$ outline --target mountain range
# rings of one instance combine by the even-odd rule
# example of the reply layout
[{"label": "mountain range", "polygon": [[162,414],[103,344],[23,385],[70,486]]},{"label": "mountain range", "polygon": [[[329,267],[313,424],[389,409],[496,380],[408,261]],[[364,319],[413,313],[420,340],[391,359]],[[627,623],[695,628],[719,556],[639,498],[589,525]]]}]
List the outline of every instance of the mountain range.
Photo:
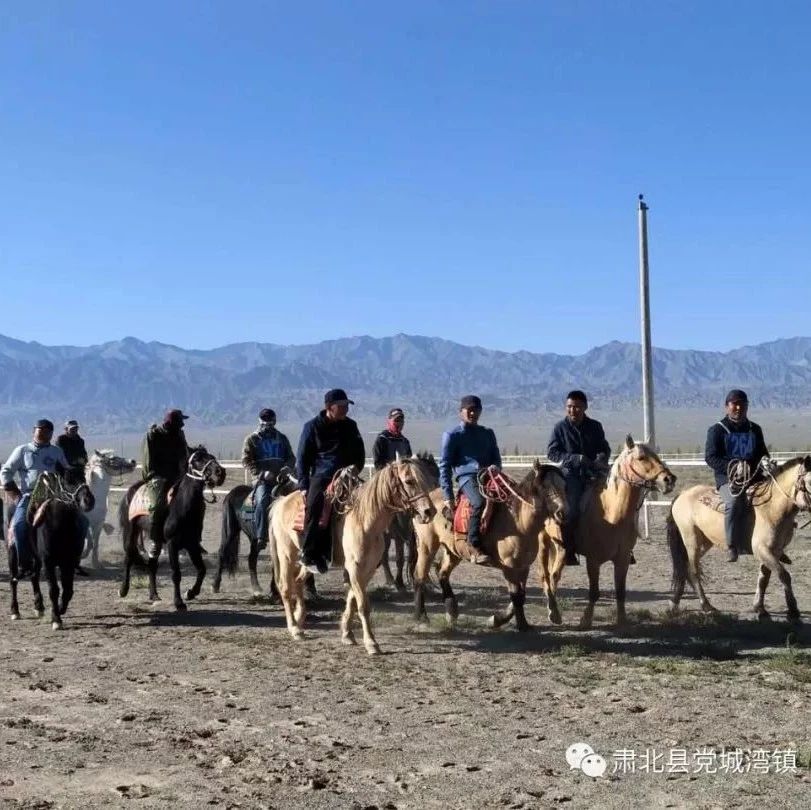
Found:
[{"label": "mountain range", "polygon": [[[140,430],[170,406],[181,407],[202,425],[219,426],[253,422],[259,409],[271,403],[286,420],[304,419],[318,410],[325,389],[342,386],[356,402],[359,415],[382,415],[394,403],[406,408],[411,416],[439,421],[454,412],[460,393],[476,392],[484,398],[487,410],[509,418],[549,410],[559,411],[567,389],[583,388],[602,411],[638,407],[641,394],[641,364],[639,344],[612,342],[579,355],[497,351],[429,337],[400,334],[388,338],[350,337],[310,345],[288,346],[254,342],[233,344],[209,350],[191,350],[130,337],[89,347],[47,346],[0,336],[0,431],[28,430],[32,420],[46,414],[59,421],[68,414],[110,432]],[[654,349],[654,384],[657,406],[681,408],[719,407],[729,386],[745,387],[756,406],[779,408],[811,405],[811,338],[799,336],[723,352]]]}]

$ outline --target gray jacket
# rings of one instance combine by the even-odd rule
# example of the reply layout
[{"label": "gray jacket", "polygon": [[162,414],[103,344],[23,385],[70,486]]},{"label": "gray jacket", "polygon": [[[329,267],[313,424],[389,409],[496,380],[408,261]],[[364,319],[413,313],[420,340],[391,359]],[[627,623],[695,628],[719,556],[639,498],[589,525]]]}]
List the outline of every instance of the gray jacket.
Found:
[{"label": "gray jacket", "polygon": [[0,483],[5,489],[14,482],[15,476],[19,473],[19,487],[23,495],[29,493],[32,489],[40,473],[45,472],[56,472],[63,474],[70,466],[61,447],[49,444],[39,447],[32,442],[16,447],[0,470]]}]

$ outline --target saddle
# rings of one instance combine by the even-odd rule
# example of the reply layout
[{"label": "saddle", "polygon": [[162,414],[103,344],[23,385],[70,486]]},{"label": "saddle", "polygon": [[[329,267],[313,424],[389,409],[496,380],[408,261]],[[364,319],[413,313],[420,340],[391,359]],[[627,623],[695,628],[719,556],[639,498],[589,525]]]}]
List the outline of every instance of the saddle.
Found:
[{"label": "saddle", "polygon": [[[330,525],[336,504],[347,505],[356,489],[364,481],[350,468],[343,468],[336,473],[325,492],[325,500],[318,526],[322,529],[326,529]],[[293,530],[300,533],[304,532],[306,502],[302,496],[294,522]]]},{"label": "saddle", "polygon": [[[725,514],[725,504],[718,490],[711,490],[698,496],[699,502],[713,510],[721,514]],[[746,488],[740,497],[745,497],[747,503],[751,506],[753,503],[757,493],[762,487],[762,482],[756,482]]]},{"label": "saddle", "polygon": [[[456,534],[467,536],[472,508],[468,498],[464,493],[460,493],[455,511],[453,517],[453,529]],[[495,506],[495,501],[486,498],[480,526],[482,535],[487,532]]]},{"label": "saddle", "polygon": [[[150,479],[142,484],[135,492],[129,506],[128,517],[131,522],[138,518],[152,515],[157,507],[161,488],[161,481],[158,479]],[[167,504],[171,503],[176,488],[172,486],[167,494]]]}]

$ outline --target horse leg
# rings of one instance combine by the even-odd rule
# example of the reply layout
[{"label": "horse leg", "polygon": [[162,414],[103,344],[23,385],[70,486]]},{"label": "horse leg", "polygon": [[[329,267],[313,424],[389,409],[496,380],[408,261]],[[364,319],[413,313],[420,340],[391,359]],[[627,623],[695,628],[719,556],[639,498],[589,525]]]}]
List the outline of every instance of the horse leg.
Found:
[{"label": "horse leg", "polygon": [[390,587],[394,587],[395,581],[391,569],[389,559],[389,554],[392,537],[390,532],[384,532],[384,548],[380,563],[384,573],[385,579],[385,584]]},{"label": "horse leg", "polygon": [[405,539],[399,530],[394,538],[396,570],[397,572],[394,582],[395,588],[399,591],[406,591],[406,586],[403,577],[405,562]]},{"label": "horse leg", "polygon": [[759,573],[753,609],[757,616],[758,620],[765,621],[770,619],[770,614],[766,611],[764,603],[765,592],[770,580],[771,574],[771,570],[766,564],[760,564]]},{"label": "horse leg", "polygon": [[600,595],[599,590],[599,579],[600,565],[593,556],[586,557],[587,572],[589,583],[588,603],[582,616],[579,625],[580,629],[590,629],[593,622],[594,609]]},{"label": "horse leg", "polygon": [[201,548],[199,544],[193,544],[188,550],[188,554],[190,559],[195,567],[197,573],[195,582],[191,588],[186,592],[186,600],[194,600],[201,592],[202,584],[206,574],[206,567],[202,557]]},{"label": "horse leg", "polygon": [[[548,618],[552,624],[562,624],[562,619],[556,597],[557,584],[562,568],[562,556],[557,553],[557,549],[549,538],[542,536],[540,553],[539,570],[541,584],[547,598]],[[553,548],[555,552],[555,566],[560,562],[557,572],[557,578],[555,578],[550,564]]]},{"label": "horse leg", "polygon": [[428,616],[425,607],[425,584],[429,578],[431,564],[439,544],[432,547],[425,541],[420,541],[414,575],[414,621],[428,623]]},{"label": "horse leg", "polygon": [[627,623],[626,610],[626,591],[627,573],[630,562],[630,553],[628,558],[614,561],[614,575],[616,610],[616,627],[622,627]]},{"label": "horse leg", "polygon": [[257,563],[259,555],[259,545],[258,540],[250,537],[250,546],[248,558],[248,562],[250,581],[252,594],[255,598],[264,595],[258,580],[257,567]]},{"label": "horse leg", "polygon": [[801,618],[796,599],[793,592],[791,575],[787,569],[780,564],[781,569],[778,574],[781,584],[783,584],[786,604],[787,608],[787,617],[789,621],[796,623],[800,622]]},{"label": "horse leg", "polygon": [[529,574],[529,568],[521,571],[512,572],[508,585],[512,610],[515,617],[517,631],[524,632],[530,631],[531,627],[527,620],[525,615],[526,585],[526,581]]},{"label": "horse leg", "polygon": [[[298,596],[298,584],[296,580],[295,563],[282,555],[278,562],[278,568],[279,580],[277,584],[284,609],[288,630],[295,641],[304,637],[297,618],[299,610],[297,602]],[[277,547],[281,544],[281,539],[278,535],[276,539]]]},{"label": "horse leg", "polygon": [[61,596],[59,607],[59,612],[60,616],[65,615],[74,594],[74,587],[75,571],[70,565],[60,566]]},{"label": "horse leg", "polygon": [[417,556],[416,538],[412,528],[409,534],[407,542],[408,555],[407,553],[406,581],[408,586],[413,587],[416,566]]},{"label": "horse leg", "polygon": [[11,620],[18,620],[20,616],[17,591],[18,583],[18,566],[16,553],[16,549],[12,546],[8,551],[7,556],[10,579],[11,603],[10,616]]},{"label": "horse leg", "polygon": [[60,593],[56,572],[56,567],[53,561],[50,557],[46,557],[43,561],[43,565],[48,584],[48,592],[52,610],[51,614],[52,630],[58,630],[62,629],[62,623],[60,615],[58,602]]},{"label": "horse leg", "polygon": [[356,607],[356,602],[353,589],[349,588],[347,592],[345,609],[342,615],[340,625],[342,643],[346,645],[355,645],[356,641],[351,627]]},{"label": "horse leg", "polygon": [[370,618],[370,602],[366,590],[370,576],[356,567],[354,571],[350,571],[350,585],[354,595],[363,632],[364,644],[368,655],[375,655],[380,653],[380,648],[373,635]]},{"label": "horse leg", "polygon": [[702,553],[697,542],[687,546],[688,550],[688,558],[687,575],[691,585],[699,599],[701,609],[706,612],[716,612],[716,610],[709,601],[704,590],[702,579],[700,563],[700,558]]},{"label": "horse leg", "polygon": [[187,606],[184,602],[180,593],[181,573],[179,558],[179,550],[174,539],[168,543],[167,552],[171,569],[171,576],[174,592],[174,606],[177,611],[183,611],[187,610]]},{"label": "horse leg", "polygon": [[149,593],[148,597],[150,602],[161,601],[157,591],[156,579],[160,554],[162,549],[162,545],[156,542],[154,543],[150,542],[149,554],[147,564],[149,587]]},{"label": "horse leg", "polygon": [[462,559],[452,554],[446,554],[443,559],[439,574],[439,582],[445,606],[447,623],[451,627],[455,626],[458,616],[458,604],[456,596],[450,584],[450,576],[453,570],[457,567]]}]

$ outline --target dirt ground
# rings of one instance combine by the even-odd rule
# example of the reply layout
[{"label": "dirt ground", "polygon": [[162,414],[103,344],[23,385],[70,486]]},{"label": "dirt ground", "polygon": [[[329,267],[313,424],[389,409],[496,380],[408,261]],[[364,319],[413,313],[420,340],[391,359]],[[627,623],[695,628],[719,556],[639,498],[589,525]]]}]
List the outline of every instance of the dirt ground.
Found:
[{"label": "dirt ground", "polygon": [[[603,597],[593,632],[575,629],[586,595],[585,568],[567,569],[563,582],[564,626],[552,629],[535,578],[526,611],[535,629],[527,634],[487,628],[488,617],[507,602],[499,573],[465,564],[454,575],[462,616],[455,631],[446,629],[441,602],[433,595],[429,628],[415,629],[410,598],[375,583],[373,622],[384,654],[376,658],[339,644],[338,625],[343,593],[340,571],[320,579],[321,598],[311,606],[307,639],[295,644],[285,631],[282,609],[250,596],[245,571],[213,596],[208,578],[200,597],[184,615],[173,611],[167,564],[160,565],[161,603],[147,604],[144,577],[138,577],[127,601],[116,596],[121,557],[117,532],[102,541],[103,570],[80,581],[62,633],[52,631],[48,617],[36,619],[28,583],[21,585],[21,621],[0,620],[0,651],[5,685],[0,695],[0,806],[20,808],[155,807],[459,808],[608,807],[807,807],[811,784],[808,698],[811,693],[811,632],[786,625],[782,589],[773,581],[766,600],[774,622],[757,625],[750,612],[756,576],[751,556],[731,566],[716,552],[707,557],[708,594],[723,614],[712,619],[698,614],[696,599],[686,597],[684,618],[674,621],[664,616],[671,569],[659,513],[651,540],[638,545],[628,583],[632,626],[618,634],[611,625],[611,571],[603,568]],[[794,750],[797,771],[706,772],[694,755],[697,749],[719,752],[724,749]],[[796,594],[806,619],[811,605],[811,553],[807,528],[790,547]],[[602,779],[569,768],[564,753],[575,742],[588,742],[608,763]],[[684,748],[690,757],[690,772],[644,772],[640,762],[649,748],[666,755]],[[219,527],[219,508],[210,506],[204,542],[213,567]],[[620,766],[619,750],[634,750],[636,767]],[[8,600],[7,574],[2,566],[0,598]],[[263,582],[268,582],[267,559],[262,556]],[[192,584],[187,565],[183,585]]]}]

